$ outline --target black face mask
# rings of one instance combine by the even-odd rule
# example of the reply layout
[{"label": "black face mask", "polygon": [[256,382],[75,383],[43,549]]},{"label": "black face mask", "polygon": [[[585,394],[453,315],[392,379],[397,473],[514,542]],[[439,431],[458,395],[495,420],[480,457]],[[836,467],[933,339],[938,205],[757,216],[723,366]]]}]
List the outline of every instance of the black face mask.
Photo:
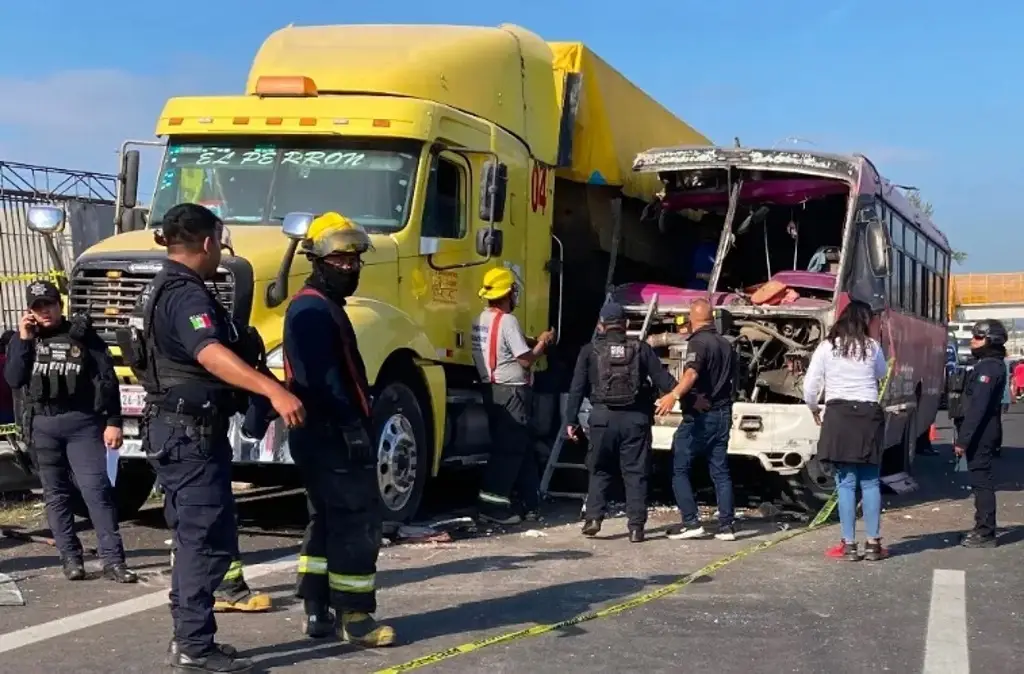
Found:
[{"label": "black face mask", "polygon": [[313,285],[335,300],[342,300],[354,294],[358,286],[360,274],[358,270],[349,272],[341,270],[323,261],[315,260],[313,264],[313,272],[311,278]]}]

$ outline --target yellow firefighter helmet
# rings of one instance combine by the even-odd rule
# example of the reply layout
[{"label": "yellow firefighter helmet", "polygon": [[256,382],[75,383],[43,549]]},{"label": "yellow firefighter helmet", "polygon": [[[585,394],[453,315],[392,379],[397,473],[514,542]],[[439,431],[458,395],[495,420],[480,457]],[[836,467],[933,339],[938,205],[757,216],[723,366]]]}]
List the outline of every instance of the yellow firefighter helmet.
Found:
[{"label": "yellow firefighter helmet", "polygon": [[485,273],[483,280],[482,286],[478,293],[479,297],[486,300],[497,300],[506,296],[515,289],[515,277],[511,270],[501,267],[497,267],[491,269]]},{"label": "yellow firefighter helmet", "polygon": [[370,237],[358,223],[336,212],[327,212],[314,219],[311,223],[305,238],[302,242],[302,251],[310,257],[323,258],[333,254],[360,254],[374,250]]}]

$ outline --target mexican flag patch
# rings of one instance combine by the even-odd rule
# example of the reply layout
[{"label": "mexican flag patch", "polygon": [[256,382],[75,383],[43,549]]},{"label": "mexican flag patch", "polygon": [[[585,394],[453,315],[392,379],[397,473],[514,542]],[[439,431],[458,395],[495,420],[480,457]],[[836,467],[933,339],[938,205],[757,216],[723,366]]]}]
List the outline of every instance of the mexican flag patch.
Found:
[{"label": "mexican flag patch", "polygon": [[213,327],[212,320],[208,314],[202,314],[198,315],[192,315],[189,319],[193,329],[197,331],[205,329],[209,329]]}]

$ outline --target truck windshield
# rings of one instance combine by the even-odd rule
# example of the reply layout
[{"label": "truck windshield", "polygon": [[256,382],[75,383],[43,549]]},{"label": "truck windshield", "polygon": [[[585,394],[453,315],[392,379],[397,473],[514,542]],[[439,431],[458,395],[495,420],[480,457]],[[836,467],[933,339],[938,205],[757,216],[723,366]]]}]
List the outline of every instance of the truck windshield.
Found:
[{"label": "truck windshield", "polygon": [[159,225],[165,212],[177,203],[194,202],[208,207],[229,224],[277,224],[290,212],[320,213],[335,211],[355,220],[369,230],[384,233],[396,232],[406,225],[414,187],[420,144],[414,141],[370,141],[321,139],[314,144],[285,139],[280,142],[254,142],[251,138],[244,141],[232,139],[216,141],[172,141],[168,145],[153,201],[150,220],[152,225]]}]

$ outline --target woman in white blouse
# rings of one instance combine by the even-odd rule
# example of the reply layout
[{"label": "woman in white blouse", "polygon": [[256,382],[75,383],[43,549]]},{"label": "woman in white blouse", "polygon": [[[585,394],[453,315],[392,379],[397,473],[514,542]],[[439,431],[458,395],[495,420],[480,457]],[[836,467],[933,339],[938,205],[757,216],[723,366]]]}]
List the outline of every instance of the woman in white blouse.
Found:
[{"label": "woman in white blouse", "polygon": [[[827,336],[813,353],[804,381],[804,399],[821,430],[817,450],[818,460],[831,465],[839,493],[839,512],[843,541],[826,553],[831,557],[853,561],[860,560],[855,533],[858,482],[862,490],[864,522],[867,538],[864,548],[864,558],[873,561],[883,559],[887,554],[881,543],[880,533],[881,505],[879,478],[883,450],[884,416],[879,403],[879,382],[885,377],[887,365],[879,343],[868,335],[873,314],[867,304],[852,301],[844,310]],[[823,392],[826,411],[823,419],[819,405]]]}]

